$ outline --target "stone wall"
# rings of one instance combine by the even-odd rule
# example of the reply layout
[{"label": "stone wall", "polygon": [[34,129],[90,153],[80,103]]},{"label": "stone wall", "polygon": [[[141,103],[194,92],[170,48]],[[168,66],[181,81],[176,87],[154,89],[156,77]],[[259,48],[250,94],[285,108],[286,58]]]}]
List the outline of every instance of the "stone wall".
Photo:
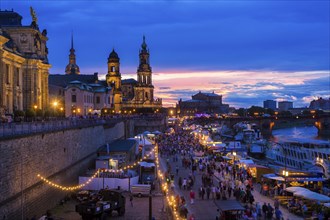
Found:
[{"label": "stone wall", "polygon": [[53,188],[42,182],[36,177],[38,173],[57,183],[64,185],[74,185],[78,183],[78,176],[86,171],[90,166],[93,166],[97,148],[108,142],[125,136],[125,124],[121,122],[110,126],[96,126],[87,128],[67,130],[56,132],[34,135],[16,139],[0,141],[0,217],[4,219],[22,219],[22,213],[25,218],[31,218],[34,214],[38,217],[43,214],[46,210],[55,206],[69,192],[64,192]]}]

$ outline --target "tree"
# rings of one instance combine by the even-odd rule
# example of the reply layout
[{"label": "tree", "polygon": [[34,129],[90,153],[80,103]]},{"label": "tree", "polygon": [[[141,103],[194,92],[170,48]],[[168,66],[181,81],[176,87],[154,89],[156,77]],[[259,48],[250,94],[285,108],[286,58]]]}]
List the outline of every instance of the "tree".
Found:
[{"label": "tree", "polygon": [[265,109],[261,107],[257,106],[251,106],[248,110],[248,112],[250,116],[254,116],[255,114],[259,115],[263,115],[265,113]]},{"label": "tree", "polygon": [[236,110],[235,109],[234,113],[237,113],[239,116],[244,117],[245,115],[246,110],[244,108],[240,108]]},{"label": "tree", "polygon": [[27,109],[25,112],[25,116],[28,118],[36,117],[35,116],[35,111],[31,109]]}]

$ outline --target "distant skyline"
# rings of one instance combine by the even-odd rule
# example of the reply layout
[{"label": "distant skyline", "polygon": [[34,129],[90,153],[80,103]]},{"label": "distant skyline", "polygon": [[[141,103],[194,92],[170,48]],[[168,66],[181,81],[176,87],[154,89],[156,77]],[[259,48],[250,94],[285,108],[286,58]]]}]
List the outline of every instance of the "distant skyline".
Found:
[{"label": "distant skyline", "polygon": [[97,71],[103,79],[107,71],[107,58],[114,47],[120,58],[122,78],[136,78],[136,71],[138,64],[138,53],[144,34],[150,50],[150,60],[153,71],[153,83],[155,87],[155,97],[162,98],[165,106],[173,106],[180,98],[186,100],[199,91],[206,92],[214,92],[223,95],[223,102],[235,107],[249,107],[253,105],[262,106],[263,101],[268,99],[294,101],[294,107],[308,106],[310,101],[319,97],[330,98],[330,44],[329,1],[242,1],[152,0],[80,1],[76,0],[66,1],[23,1],[1,0],[1,10],[14,10],[23,16],[22,25],[31,24],[30,5],[36,10],[40,30],[47,29],[48,35],[49,61],[52,66],[50,74],[63,74],[68,61],[71,33],[74,33],[74,45],[81,74],[92,74]]}]

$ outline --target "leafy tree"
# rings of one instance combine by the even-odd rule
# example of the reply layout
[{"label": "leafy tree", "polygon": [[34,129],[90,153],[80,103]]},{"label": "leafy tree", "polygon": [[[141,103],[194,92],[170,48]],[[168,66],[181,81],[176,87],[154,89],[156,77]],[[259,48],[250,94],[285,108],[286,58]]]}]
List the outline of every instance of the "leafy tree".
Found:
[{"label": "leafy tree", "polygon": [[265,113],[265,109],[261,107],[257,106],[251,106],[248,110],[248,112],[250,116],[254,116],[255,113],[258,113],[258,115],[261,115]]},{"label": "leafy tree", "polygon": [[15,110],[14,112],[14,116],[17,117],[24,117],[25,115],[24,111],[19,110]]},{"label": "leafy tree", "polygon": [[242,117],[246,115],[245,114],[246,110],[244,108],[241,108],[237,109],[233,112],[236,113],[240,116]]},{"label": "leafy tree", "polygon": [[266,110],[265,108],[265,113],[273,116],[275,113],[276,112],[272,109],[268,108]]},{"label": "leafy tree", "polygon": [[41,109],[37,109],[36,112],[36,116],[39,117],[43,117],[43,111]]},{"label": "leafy tree", "polygon": [[284,117],[292,117],[292,113],[289,111],[281,111],[280,113],[279,111],[279,116]]}]

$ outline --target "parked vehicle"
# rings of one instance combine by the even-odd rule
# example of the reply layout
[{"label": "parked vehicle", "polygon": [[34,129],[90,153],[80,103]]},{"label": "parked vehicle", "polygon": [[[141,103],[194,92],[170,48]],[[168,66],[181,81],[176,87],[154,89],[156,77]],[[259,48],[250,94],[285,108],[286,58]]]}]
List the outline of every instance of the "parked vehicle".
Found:
[{"label": "parked vehicle", "polygon": [[150,195],[151,189],[151,185],[147,184],[136,184],[131,186],[131,191],[132,195],[138,196],[139,197],[146,196]]},{"label": "parked vehicle", "polygon": [[87,197],[88,199],[81,202],[80,204],[76,205],[76,212],[77,212],[81,215],[83,220],[88,220],[96,218],[100,218],[105,215],[107,214],[111,215],[112,211],[117,211],[119,216],[121,216],[125,214],[125,207],[126,199],[124,195],[122,190],[108,189],[103,189],[105,190],[100,190],[98,194],[94,196],[88,197],[84,195],[87,193],[83,193],[84,197],[84,199]]}]

